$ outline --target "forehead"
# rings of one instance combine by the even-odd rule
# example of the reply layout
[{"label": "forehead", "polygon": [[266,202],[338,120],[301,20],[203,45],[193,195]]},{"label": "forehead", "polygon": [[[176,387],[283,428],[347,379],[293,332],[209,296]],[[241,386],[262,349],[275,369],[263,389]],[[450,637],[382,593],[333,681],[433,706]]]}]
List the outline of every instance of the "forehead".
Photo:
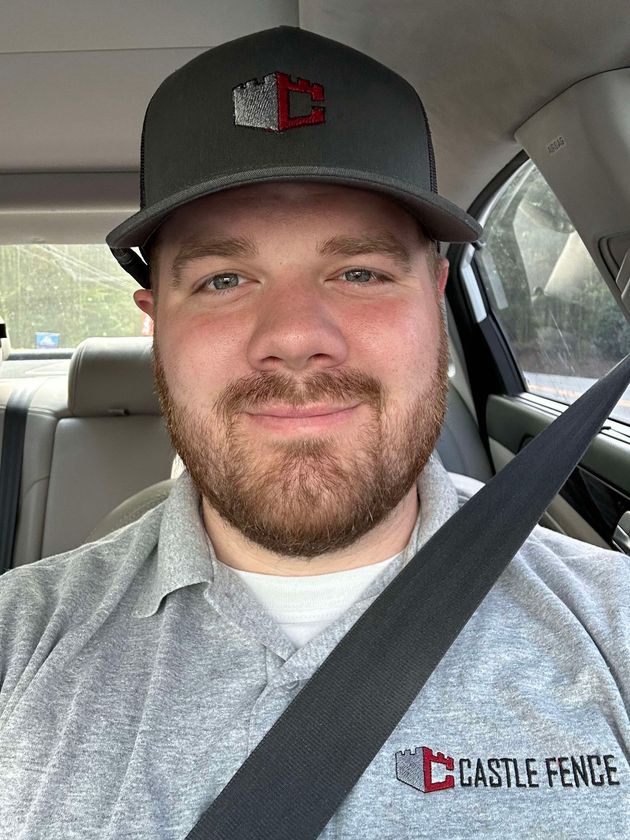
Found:
[{"label": "forehead", "polygon": [[196,200],[174,212],[161,227],[158,237],[161,246],[174,247],[185,239],[203,232],[222,233],[241,231],[254,238],[256,227],[262,230],[268,229],[278,222],[290,223],[306,232],[323,227],[338,229],[340,225],[346,230],[365,231],[373,228],[388,229],[400,235],[406,232],[417,237],[418,223],[407,210],[387,196],[370,191],[337,185],[296,182],[282,183],[273,182],[232,189]]}]

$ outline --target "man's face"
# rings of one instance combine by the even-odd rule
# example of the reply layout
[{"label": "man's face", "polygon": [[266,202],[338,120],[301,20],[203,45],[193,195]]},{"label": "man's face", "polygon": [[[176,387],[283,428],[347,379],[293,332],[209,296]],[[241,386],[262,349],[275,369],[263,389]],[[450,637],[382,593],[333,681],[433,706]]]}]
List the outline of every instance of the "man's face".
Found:
[{"label": "man's face", "polygon": [[427,248],[412,217],[395,203],[374,193],[337,186],[293,183],[249,186],[201,199],[175,212],[162,230],[153,276],[159,286],[159,306],[145,290],[136,292],[136,302],[156,320],[155,345],[156,378],[171,437],[206,503],[250,540],[280,555],[311,557],[348,546],[384,519],[409,495],[437,440],[445,409],[447,348],[440,304],[447,273],[444,260],[437,271],[427,261]]}]

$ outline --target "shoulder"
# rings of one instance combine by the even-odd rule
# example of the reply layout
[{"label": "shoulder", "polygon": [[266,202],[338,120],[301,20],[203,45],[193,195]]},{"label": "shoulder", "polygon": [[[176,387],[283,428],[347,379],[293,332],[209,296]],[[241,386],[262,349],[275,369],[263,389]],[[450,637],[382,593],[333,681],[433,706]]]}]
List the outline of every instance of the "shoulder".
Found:
[{"label": "shoulder", "polygon": [[[0,623],[3,617],[1,608],[10,603],[17,607],[27,599],[37,599],[42,605],[51,601],[58,601],[73,594],[96,595],[116,574],[122,562],[144,557],[156,546],[161,518],[161,506],[150,511],[138,520],[97,541],[83,545],[64,553],[46,558],[30,564],[9,570],[0,579]],[[16,600],[14,596],[23,596]]]},{"label": "shoulder", "polygon": [[[573,627],[575,633],[586,633],[607,658],[625,662],[623,670],[627,670],[630,659],[630,557],[620,552],[602,549],[537,526],[500,579],[499,586],[508,596],[510,602],[543,625],[550,634]],[[630,670],[627,676],[630,682]]]},{"label": "shoulder", "polygon": [[574,589],[593,594],[597,591],[608,594],[616,599],[620,596],[627,598],[630,590],[630,557],[620,552],[602,549],[585,542],[563,535],[542,527],[536,527],[522,548],[519,554],[530,568],[556,588],[568,591]]},{"label": "shoulder", "polygon": [[[560,597],[584,602],[605,600],[608,605],[617,604],[621,608],[630,609],[630,557],[620,552],[600,548],[543,527],[537,526],[532,532],[502,577],[502,581],[523,582],[528,579],[537,581]],[[456,489],[460,506],[483,487],[482,483],[466,476],[449,473],[449,478]]]},{"label": "shoulder", "polygon": [[0,579],[0,691],[5,689],[11,673],[22,669],[43,639],[59,639],[72,627],[78,627],[98,610],[108,611],[129,588],[139,571],[153,553],[158,539],[162,509],[156,508],[135,522],[94,543],[6,572]]}]

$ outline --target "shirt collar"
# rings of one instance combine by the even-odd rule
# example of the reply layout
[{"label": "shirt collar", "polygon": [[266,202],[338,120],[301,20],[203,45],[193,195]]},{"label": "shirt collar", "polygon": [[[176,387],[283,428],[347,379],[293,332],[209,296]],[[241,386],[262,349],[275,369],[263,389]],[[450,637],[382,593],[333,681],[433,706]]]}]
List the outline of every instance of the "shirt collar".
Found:
[{"label": "shirt collar", "polygon": [[[218,562],[213,557],[199,508],[199,495],[188,473],[184,473],[177,480],[164,506],[160,528],[156,564],[146,582],[137,603],[135,613],[136,617],[148,617],[157,612],[163,598],[173,590],[204,582],[212,585],[216,580]],[[374,598],[435,532],[458,508],[457,493],[438,457],[433,454],[417,482],[420,505],[419,516],[407,546],[397,561],[391,564],[370,586],[361,600]]]},{"label": "shirt collar", "polygon": [[159,533],[156,561],[137,602],[135,613],[137,617],[148,617],[157,611],[163,598],[176,589],[203,582],[212,583],[214,576],[213,567],[209,553],[205,530],[199,508],[199,495],[189,475],[186,471],[177,479],[169,496],[165,503]]}]

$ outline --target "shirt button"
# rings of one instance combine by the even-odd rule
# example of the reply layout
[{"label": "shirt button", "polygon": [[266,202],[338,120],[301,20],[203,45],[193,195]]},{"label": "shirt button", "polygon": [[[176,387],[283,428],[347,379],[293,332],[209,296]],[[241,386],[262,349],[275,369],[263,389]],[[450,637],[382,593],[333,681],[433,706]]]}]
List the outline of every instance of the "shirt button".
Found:
[{"label": "shirt button", "polygon": [[289,691],[293,691],[297,689],[301,683],[297,680],[291,682],[286,684],[285,688]]}]

